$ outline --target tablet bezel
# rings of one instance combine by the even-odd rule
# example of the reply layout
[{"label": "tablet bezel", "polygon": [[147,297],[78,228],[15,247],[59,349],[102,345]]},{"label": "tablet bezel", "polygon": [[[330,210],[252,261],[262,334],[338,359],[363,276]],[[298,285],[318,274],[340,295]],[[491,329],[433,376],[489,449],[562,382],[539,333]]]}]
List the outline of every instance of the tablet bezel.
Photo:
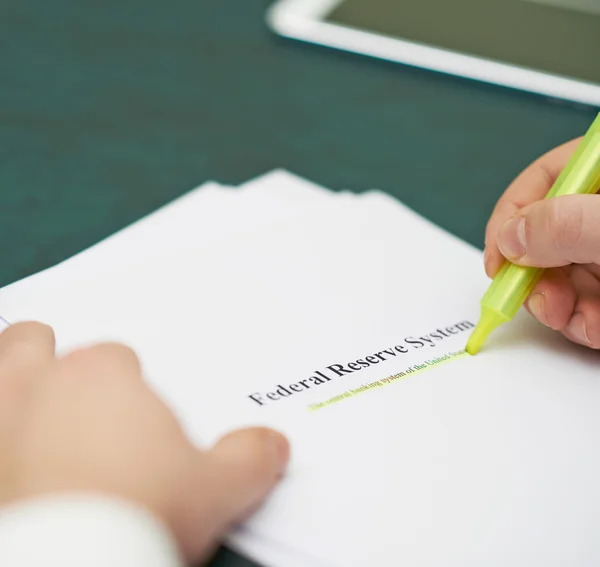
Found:
[{"label": "tablet bezel", "polygon": [[282,36],[400,63],[498,85],[504,86],[583,104],[600,107],[600,85],[477,57],[440,48],[400,39],[325,21],[323,18],[345,0],[278,0],[268,11],[267,22],[274,31]]}]

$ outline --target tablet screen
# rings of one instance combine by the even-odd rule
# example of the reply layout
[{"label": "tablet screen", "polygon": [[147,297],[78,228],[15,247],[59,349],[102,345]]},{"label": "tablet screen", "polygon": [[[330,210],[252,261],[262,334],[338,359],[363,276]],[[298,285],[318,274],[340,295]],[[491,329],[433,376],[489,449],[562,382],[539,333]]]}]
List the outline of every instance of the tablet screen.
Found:
[{"label": "tablet screen", "polygon": [[344,0],[327,18],[331,22],[488,59],[594,83],[600,83],[600,0]]}]

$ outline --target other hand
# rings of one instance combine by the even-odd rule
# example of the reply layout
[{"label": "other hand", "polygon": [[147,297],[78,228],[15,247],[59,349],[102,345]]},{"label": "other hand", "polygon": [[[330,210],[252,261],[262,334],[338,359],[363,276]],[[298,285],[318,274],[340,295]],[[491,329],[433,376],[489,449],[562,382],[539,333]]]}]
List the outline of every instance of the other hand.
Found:
[{"label": "other hand", "polygon": [[36,323],[22,323],[10,327],[0,334],[0,506],[19,500],[67,492],[92,492],[127,500],[148,510],[170,528],[185,558],[193,562],[206,556],[224,533],[256,508],[282,475],[288,459],[288,443],[279,433],[265,429],[251,429],[235,432],[221,439],[210,451],[200,451],[189,442],[174,416],[143,381],[138,359],[130,349],[116,344],[105,344],[74,352],[62,358],[56,358],[53,332],[49,327]]}]

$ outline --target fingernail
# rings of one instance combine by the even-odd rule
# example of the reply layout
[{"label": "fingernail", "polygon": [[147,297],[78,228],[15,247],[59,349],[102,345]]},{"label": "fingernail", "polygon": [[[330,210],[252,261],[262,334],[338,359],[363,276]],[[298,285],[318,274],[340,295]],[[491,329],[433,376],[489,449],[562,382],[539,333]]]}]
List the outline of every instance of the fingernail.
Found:
[{"label": "fingernail", "polygon": [[525,219],[522,217],[517,217],[509,220],[504,224],[500,232],[498,244],[503,255],[509,259],[518,259],[524,256],[526,252],[525,231]]},{"label": "fingernail", "polygon": [[484,251],[484,264],[485,271],[489,276],[490,270],[490,253],[488,248],[486,247]]},{"label": "fingernail", "polygon": [[530,298],[528,302],[528,306],[531,312],[535,318],[545,325],[547,325],[547,320],[545,310],[545,296],[541,293],[534,293]]},{"label": "fingernail", "polygon": [[565,334],[572,340],[585,346],[591,346],[591,343],[588,337],[585,320],[582,314],[576,313],[571,319],[565,330]]}]

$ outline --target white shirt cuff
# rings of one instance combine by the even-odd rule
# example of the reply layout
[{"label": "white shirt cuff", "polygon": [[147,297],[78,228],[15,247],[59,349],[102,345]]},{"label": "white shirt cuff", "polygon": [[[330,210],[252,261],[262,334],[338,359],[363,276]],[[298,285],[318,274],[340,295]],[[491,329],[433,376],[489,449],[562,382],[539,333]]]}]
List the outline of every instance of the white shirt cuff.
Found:
[{"label": "white shirt cuff", "polygon": [[184,567],[174,540],[168,530],[148,512],[129,503],[95,495],[63,495],[19,503],[0,509],[0,567],[15,567]]}]

